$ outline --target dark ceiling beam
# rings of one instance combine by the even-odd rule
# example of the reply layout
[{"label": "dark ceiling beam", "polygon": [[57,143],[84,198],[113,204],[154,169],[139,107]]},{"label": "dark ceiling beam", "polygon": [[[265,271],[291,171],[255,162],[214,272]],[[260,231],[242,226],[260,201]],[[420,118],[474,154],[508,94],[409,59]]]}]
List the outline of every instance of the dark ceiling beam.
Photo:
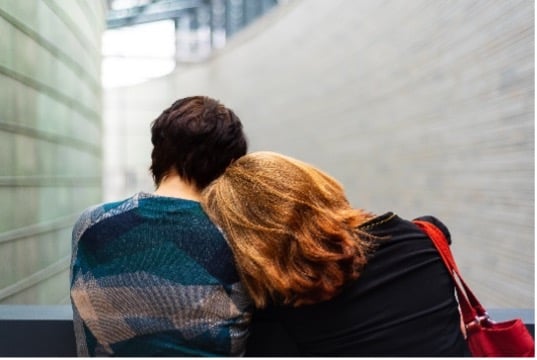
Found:
[{"label": "dark ceiling beam", "polygon": [[153,1],[145,5],[133,7],[125,9],[113,10],[109,10],[107,14],[107,28],[112,29],[157,21],[169,19],[175,19],[181,16],[186,11],[210,4],[208,0],[153,0]]}]

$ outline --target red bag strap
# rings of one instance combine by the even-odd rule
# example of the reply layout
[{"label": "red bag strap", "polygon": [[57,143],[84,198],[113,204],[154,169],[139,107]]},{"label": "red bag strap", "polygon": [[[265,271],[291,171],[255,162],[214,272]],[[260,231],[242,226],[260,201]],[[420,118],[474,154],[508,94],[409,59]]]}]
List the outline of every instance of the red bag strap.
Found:
[{"label": "red bag strap", "polygon": [[433,224],[429,222],[421,220],[414,220],[413,223],[417,225],[432,241],[439,253],[445,265],[452,277],[456,288],[457,294],[465,325],[469,328],[475,325],[479,326],[482,320],[489,319],[488,314],[461,276],[451,251],[447,240],[443,232]]}]

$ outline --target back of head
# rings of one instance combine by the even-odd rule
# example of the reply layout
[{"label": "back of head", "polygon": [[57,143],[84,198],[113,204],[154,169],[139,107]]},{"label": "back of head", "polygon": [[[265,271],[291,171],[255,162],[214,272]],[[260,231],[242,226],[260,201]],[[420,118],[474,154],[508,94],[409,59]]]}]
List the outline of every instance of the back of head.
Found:
[{"label": "back of head", "polygon": [[352,208],[346,198],[342,186],[334,179],[316,168],[295,159],[271,152],[254,152],[239,159],[228,168],[223,175],[205,189],[202,203],[211,218],[223,229],[234,252],[237,264],[245,285],[257,306],[262,307],[271,301],[296,306],[326,300],[336,295],[348,280],[356,278],[366,261],[367,243],[358,236],[357,226],[371,215]]},{"label": "back of head", "polygon": [[151,140],[153,145],[151,171],[157,187],[164,177],[173,172],[185,180],[195,184],[198,189],[202,189],[222,173],[232,161],[247,153],[247,140],[240,120],[234,112],[216,100],[205,96],[194,96],[177,100],[156,119],[151,124]]}]

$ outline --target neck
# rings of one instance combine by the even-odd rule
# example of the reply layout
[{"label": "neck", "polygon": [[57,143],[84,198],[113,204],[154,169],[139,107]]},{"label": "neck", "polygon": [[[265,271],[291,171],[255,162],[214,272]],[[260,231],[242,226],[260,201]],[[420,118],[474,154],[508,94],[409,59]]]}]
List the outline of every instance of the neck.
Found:
[{"label": "neck", "polygon": [[200,193],[194,184],[184,181],[178,174],[172,174],[165,177],[154,192],[156,195],[191,200],[200,202],[201,197]]}]

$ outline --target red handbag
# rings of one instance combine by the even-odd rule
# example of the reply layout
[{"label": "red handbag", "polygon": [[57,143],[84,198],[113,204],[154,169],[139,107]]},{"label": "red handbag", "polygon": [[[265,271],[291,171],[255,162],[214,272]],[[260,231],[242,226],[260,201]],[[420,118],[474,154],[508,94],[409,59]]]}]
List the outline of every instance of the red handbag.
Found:
[{"label": "red handbag", "polygon": [[459,271],[455,262],[448,243],[442,231],[430,222],[418,220],[413,221],[433,242],[454,280],[457,296],[466,330],[467,342],[472,355],[476,357],[534,357],[534,340],[521,319],[517,319],[500,322],[494,322],[460,275]]}]

